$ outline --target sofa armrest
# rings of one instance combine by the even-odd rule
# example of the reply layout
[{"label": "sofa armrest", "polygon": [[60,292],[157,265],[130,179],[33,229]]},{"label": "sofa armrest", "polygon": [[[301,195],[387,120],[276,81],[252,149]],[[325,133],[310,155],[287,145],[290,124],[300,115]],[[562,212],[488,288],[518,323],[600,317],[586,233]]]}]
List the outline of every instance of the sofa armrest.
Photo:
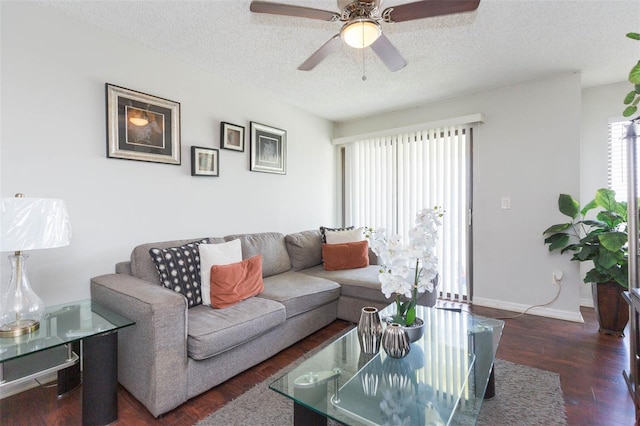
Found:
[{"label": "sofa armrest", "polygon": [[172,291],[128,275],[120,274],[109,274],[92,278],[90,287],[92,299],[134,321],[135,325],[120,330],[118,338],[118,380],[128,390],[156,417],[176,407],[187,399],[187,306],[185,298],[181,295]]}]

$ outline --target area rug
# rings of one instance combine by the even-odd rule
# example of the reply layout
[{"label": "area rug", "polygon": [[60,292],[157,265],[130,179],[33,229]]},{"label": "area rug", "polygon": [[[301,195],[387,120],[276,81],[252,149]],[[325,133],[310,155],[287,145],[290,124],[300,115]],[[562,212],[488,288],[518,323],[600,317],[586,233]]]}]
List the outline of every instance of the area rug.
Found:
[{"label": "area rug", "polygon": [[[496,381],[496,397],[483,403],[477,425],[488,426],[504,426],[563,425],[567,424],[564,408],[564,400],[558,374],[509,362],[504,360],[496,359],[495,365]],[[198,423],[197,426],[239,425],[250,425],[273,426],[293,425],[293,401],[267,388],[269,384],[299,364],[318,350],[316,349],[254,387]]]}]

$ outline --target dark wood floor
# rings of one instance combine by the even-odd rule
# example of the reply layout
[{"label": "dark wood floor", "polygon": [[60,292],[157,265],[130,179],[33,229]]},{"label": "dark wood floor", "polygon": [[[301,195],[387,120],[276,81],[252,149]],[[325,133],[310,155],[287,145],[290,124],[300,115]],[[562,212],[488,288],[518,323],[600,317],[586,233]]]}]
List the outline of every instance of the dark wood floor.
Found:
[{"label": "dark wood floor", "polygon": [[[513,362],[556,372],[560,375],[569,425],[593,426],[635,425],[635,415],[633,404],[622,375],[623,370],[628,370],[628,337],[623,339],[598,334],[596,321],[593,309],[583,308],[584,324],[556,320],[529,315],[507,320],[497,357]],[[328,338],[350,326],[349,322],[337,321],[284,351],[213,389],[191,400],[157,420],[124,389],[120,388],[118,396],[119,410],[119,425],[192,425],[320,344]],[[36,388],[0,401],[0,425],[77,425],[81,424],[80,405],[81,392],[79,388],[60,400],[55,397],[55,388]],[[497,317],[514,315],[509,312],[474,306],[469,309],[479,315]]]}]

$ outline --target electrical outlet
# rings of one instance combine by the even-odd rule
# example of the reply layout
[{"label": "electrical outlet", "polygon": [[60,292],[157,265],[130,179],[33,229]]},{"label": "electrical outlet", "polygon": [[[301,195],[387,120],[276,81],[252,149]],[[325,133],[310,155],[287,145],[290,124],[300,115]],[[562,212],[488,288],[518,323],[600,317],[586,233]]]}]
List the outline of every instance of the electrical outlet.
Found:
[{"label": "electrical outlet", "polygon": [[562,284],[563,276],[563,272],[559,270],[555,270],[557,271],[553,271],[552,276],[552,282],[557,285],[561,285]]}]

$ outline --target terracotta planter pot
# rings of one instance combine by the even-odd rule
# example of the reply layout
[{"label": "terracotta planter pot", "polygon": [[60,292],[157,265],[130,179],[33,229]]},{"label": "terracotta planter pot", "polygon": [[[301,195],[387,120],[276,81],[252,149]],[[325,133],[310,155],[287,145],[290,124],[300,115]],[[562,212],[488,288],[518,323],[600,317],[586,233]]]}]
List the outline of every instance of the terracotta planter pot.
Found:
[{"label": "terracotta planter pot", "polygon": [[622,293],[626,290],[614,281],[592,284],[592,289],[595,311],[599,324],[599,333],[614,335],[618,337],[624,337],[624,330],[629,320],[629,306],[623,298]]}]

